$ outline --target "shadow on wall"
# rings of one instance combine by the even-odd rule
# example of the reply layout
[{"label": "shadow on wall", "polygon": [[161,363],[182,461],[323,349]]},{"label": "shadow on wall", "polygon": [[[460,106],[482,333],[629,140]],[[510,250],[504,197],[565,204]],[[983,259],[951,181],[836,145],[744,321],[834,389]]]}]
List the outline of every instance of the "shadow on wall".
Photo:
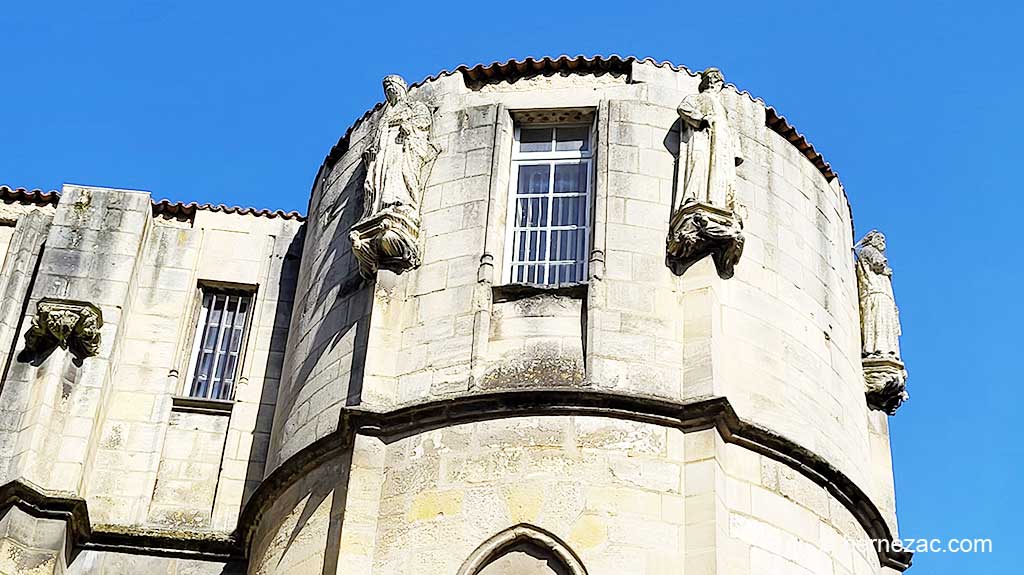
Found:
[{"label": "shadow on wall", "polygon": [[[271,333],[270,350],[263,372],[264,376],[261,392],[261,402],[258,409],[257,422],[273,421],[276,401],[282,378],[283,358],[276,354],[285,352],[287,348],[287,340],[296,297],[297,282],[305,232],[305,228],[294,236],[285,254],[279,279],[277,301]],[[242,505],[244,505],[263,479],[269,452],[269,429],[261,429],[262,433],[255,434],[249,456],[244,486]]]},{"label": "shadow on wall", "polygon": [[[309,226],[316,225],[319,233],[334,228],[330,243],[322,251],[312,244],[303,255],[315,262],[297,283],[309,287],[306,293],[296,295],[293,312],[304,320],[293,328],[292,362],[299,362],[295,370],[286,365],[287,373],[283,374],[278,399],[275,435],[284,434],[277,444],[282,445],[304,427],[314,427],[309,442],[337,428],[337,418],[329,423],[334,426],[331,430],[315,429],[325,423],[316,421],[316,415],[335,405],[360,405],[374,283],[360,277],[347,232],[361,215],[363,168],[357,168],[350,174],[337,198],[317,215],[311,214],[306,233],[310,233]],[[324,310],[312,333],[306,334],[298,333],[299,326],[310,323],[310,317]],[[325,355],[331,354],[340,346],[344,347],[330,362],[321,362]],[[307,413],[298,413],[315,397],[317,404],[306,407]]]},{"label": "shadow on wall", "polygon": [[[298,565],[308,565],[309,559],[320,556],[322,560],[321,575],[337,575],[353,450],[351,444],[331,463],[306,476],[286,491],[277,501],[289,506],[272,509],[278,532],[263,534],[270,539],[265,548],[251,557],[255,575],[265,575],[289,573]],[[331,499],[329,507],[325,507],[327,498]]]}]

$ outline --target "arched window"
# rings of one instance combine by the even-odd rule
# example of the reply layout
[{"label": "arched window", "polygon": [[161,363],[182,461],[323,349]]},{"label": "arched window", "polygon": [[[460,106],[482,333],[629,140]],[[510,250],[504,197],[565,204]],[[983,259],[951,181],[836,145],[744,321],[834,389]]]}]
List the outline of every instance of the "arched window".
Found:
[{"label": "arched window", "polygon": [[552,534],[533,526],[521,524],[496,534],[478,547],[459,571],[459,575],[586,575],[586,571],[578,558],[564,543]]}]

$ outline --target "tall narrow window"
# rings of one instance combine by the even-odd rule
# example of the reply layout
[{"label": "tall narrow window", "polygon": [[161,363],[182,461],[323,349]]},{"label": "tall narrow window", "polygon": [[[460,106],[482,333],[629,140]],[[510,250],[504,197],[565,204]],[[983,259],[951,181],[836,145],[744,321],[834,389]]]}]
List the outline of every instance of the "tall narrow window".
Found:
[{"label": "tall narrow window", "polygon": [[558,285],[582,283],[586,281],[588,253],[592,178],[592,147],[591,128],[586,125],[567,125],[543,126],[532,125],[516,127],[511,179],[509,236],[506,240],[505,281],[511,283]]},{"label": "tall narrow window", "polygon": [[232,398],[252,302],[252,294],[204,289],[201,308],[194,338],[191,367],[192,373],[189,388],[189,396],[198,398],[227,400]]}]

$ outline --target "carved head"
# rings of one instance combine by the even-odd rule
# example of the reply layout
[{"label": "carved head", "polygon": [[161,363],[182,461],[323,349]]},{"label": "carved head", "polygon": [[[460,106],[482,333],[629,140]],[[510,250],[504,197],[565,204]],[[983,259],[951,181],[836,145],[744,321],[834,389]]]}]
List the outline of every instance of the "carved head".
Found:
[{"label": "carved head", "polygon": [[709,67],[701,73],[701,80],[698,88],[701,93],[709,90],[714,91],[720,91],[724,85],[724,76],[718,68],[713,67]]},{"label": "carved head", "polygon": [[54,338],[63,345],[74,330],[80,319],[79,315],[69,310],[59,310],[48,313],[46,317],[46,324]]},{"label": "carved head", "polygon": [[383,87],[386,98],[389,104],[394,104],[404,99],[407,94],[408,88],[406,83],[402,77],[397,75],[388,75],[382,80]]},{"label": "carved head", "polygon": [[860,247],[870,246],[884,253],[886,249],[886,239],[883,233],[876,230],[873,230],[867,233],[859,243]]}]

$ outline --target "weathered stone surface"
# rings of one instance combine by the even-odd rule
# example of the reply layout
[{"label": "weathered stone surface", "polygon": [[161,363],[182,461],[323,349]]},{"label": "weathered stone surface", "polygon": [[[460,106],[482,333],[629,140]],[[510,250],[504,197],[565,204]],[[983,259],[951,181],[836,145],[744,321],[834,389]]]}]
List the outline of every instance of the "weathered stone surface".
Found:
[{"label": "weathered stone surface", "polygon": [[891,281],[892,271],[885,256],[886,244],[885,235],[873,229],[856,246],[856,265],[858,285],[862,342],[862,363],[866,389],[866,398],[869,407],[893,415],[901,404],[909,398],[906,388],[907,371],[900,357],[899,339],[901,332],[898,308],[895,303]]},{"label": "weathered stone surface", "polygon": [[362,153],[367,172],[364,180],[363,217],[352,229],[349,236],[363,277],[372,277],[379,268],[399,273],[417,267],[420,262],[420,202],[433,162],[441,149],[428,140],[432,123],[432,113],[423,102],[409,100],[407,84],[400,76],[390,75],[383,80],[386,103],[378,116],[370,142]]},{"label": "weathered stone surface", "polygon": [[695,263],[710,255],[720,278],[727,279],[733,277],[735,267],[742,255],[745,241],[742,231],[742,221],[730,212],[696,202],[690,202],[680,207],[671,220],[667,245],[666,263],[675,275],[681,275]]},{"label": "weathered stone surface", "polygon": [[29,362],[37,366],[57,347],[68,350],[74,358],[76,365],[81,365],[84,359],[98,354],[101,341],[102,313],[97,307],[89,303],[43,299],[37,305],[36,315],[32,319],[32,325],[25,335],[25,345],[18,357],[19,361]]},{"label": "weathered stone surface", "polygon": [[884,358],[866,357],[862,361],[866,386],[865,394],[869,408],[882,411],[889,415],[894,415],[901,404],[909,398],[906,388],[907,373],[902,362],[892,358]]},{"label": "weathered stone surface", "polygon": [[[28,507],[68,518],[72,573],[166,572],[171,573],[489,575],[511,569],[556,573],[869,573],[906,568],[907,555],[863,553],[852,543],[896,534],[887,420],[883,414],[902,401],[904,372],[889,328],[875,330],[870,357],[861,358],[861,317],[850,213],[842,186],[778,125],[786,122],[709,70],[702,77],[655,63],[620,60],[511,64],[441,75],[408,89],[394,77],[385,84],[387,102],[371,111],[332,152],[315,180],[308,227],[297,220],[201,208],[181,217],[157,212],[148,193],[66,185],[60,203],[23,209],[0,204],[2,354],[25,335],[41,299],[89,301],[103,313],[100,352],[77,367],[62,350],[40,365],[5,360],[0,413],[0,476],[28,480],[44,489]],[[590,172],[584,284],[553,288],[501,284],[514,208],[508,202],[516,128],[530,123],[567,122],[591,129]],[[252,293],[252,311],[242,332],[235,393],[229,402],[189,398],[199,291],[210,286]],[[50,566],[49,535],[37,530],[0,550],[25,566]],[[556,228],[543,240],[557,254]]]}]

